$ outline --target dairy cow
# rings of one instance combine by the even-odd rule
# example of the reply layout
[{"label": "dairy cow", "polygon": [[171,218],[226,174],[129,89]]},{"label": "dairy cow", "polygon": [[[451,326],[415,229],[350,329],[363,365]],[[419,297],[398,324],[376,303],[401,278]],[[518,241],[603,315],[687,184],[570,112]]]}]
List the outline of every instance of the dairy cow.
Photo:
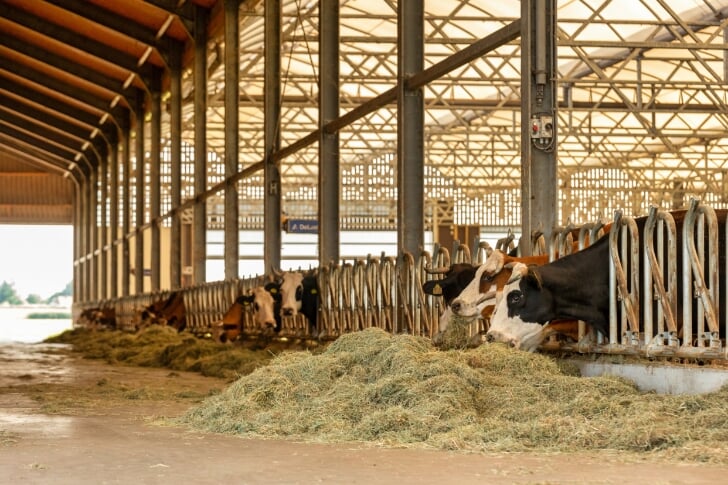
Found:
[{"label": "dairy cow", "polygon": [[179,332],[183,331],[186,327],[186,309],[182,292],[175,292],[169,293],[169,296],[153,303],[143,309],[140,314],[140,322],[136,328],[140,330],[152,324],[166,325],[175,329]]},{"label": "dairy cow", "polygon": [[607,235],[586,249],[541,266],[529,266],[518,262],[513,264],[511,276],[504,287],[501,298],[497,302],[486,339],[490,341],[503,341],[516,348],[533,352],[545,339],[546,328],[543,324],[557,320],[585,321],[593,329],[604,335],[608,335],[609,317],[609,274],[606,269],[609,255],[609,239]]},{"label": "dairy cow", "polygon": [[115,309],[112,307],[96,307],[83,310],[79,316],[78,325],[79,326],[92,330],[103,329],[116,329],[116,322]]},{"label": "dairy cow", "polygon": [[423,285],[423,293],[442,297],[445,309],[439,320],[438,327],[439,332],[444,332],[449,324],[453,314],[451,307],[452,301],[468,286],[475,276],[477,267],[467,263],[456,263],[447,268],[430,269],[426,271],[432,274],[445,274],[442,279],[426,281]]},{"label": "dairy cow", "polygon": [[[609,236],[604,236],[587,249],[540,267],[531,268],[517,264],[513,269],[513,275],[503,292],[503,300],[499,301],[491,321],[491,327],[486,337],[489,341],[504,341],[517,348],[534,350],[531,343],[546,324],[558,318],[582,319],[595,331],[607,337],[609,330],[609,263],[610,257]],[[684,292],[692,292],[692,288],[684,288],[678,285],[675,303],[676,310],[674,315],[678,332],[677,337],[682,339]],[[684,239],[683,228],[686,211],[675,211],[670,213],[675,223],[677,248],[681,247]],[[727,211],[716,211],[719,223],[717,230],[720,248],[725,248],[725,219]],[[683,250],[677,249],[676,254],[677,281],[682,281],[683,267]],[[725,250],[718,250],[719,257],[720,281],[725,279]],[[725,308],[724,295],[721,291],[717,305],[721,322]],[[634,218],[638,231],[642,236],[647,217]],[[692,305],[691,326],[695,326],[698,305]],[[642,277],[645,265],[641,264],[638,271]],[[640,301],[640,307],[656,303]],[[721,339],[725,330],[720,326]],[[691,335],[697,335],[694,327]]]},{"label": "dairy cow", "polygon": [[275,272],[279,282],[281,303],[280,308],[281,315],[284,317],[294,317],[299,313],[305,316],[309,324],[309,330],[311,334],[315,333],[317,325],[319,298],[319,292],[316,273],[314,269],[306,272],[295,271],[283,272]]},{"label": "dairy cow", "polygon": [[213,324],[213,339],[221,343],[232,342],[240,336],[243,330],[243,320],[246,312],[252,312],[253,323],[261,333],[269,335],[280,331],[281,325],[280,307],[281,303],[279,288],[277,283],[269,283],[264,286],[255,287],[246,294],[239,296],[223,317],[221,321]]}]

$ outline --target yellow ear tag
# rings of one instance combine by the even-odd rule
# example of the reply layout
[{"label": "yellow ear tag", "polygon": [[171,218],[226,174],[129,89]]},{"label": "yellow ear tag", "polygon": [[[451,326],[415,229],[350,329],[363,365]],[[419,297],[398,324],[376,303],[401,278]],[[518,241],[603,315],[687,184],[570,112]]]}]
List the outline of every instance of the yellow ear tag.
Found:
[{"label": "yellow ear tag", "polygon": [[442,289],[440,285],[438,284],[437,284],[433,287],[432,294],[435,295],[442,295]]},{"label": "yellow ear tag", "polygon": [[250,304],[250,302],[246,301],[242,304],[245,306],[249,306]]},{"label": "yellow ear tag", "polygon": [[277,289],[275,288],[271,288],[270,291],[271,294],[273,294],[277,293]]},{"label": "yellow ear tag", "polygon": [[309,292],[312,294],[317,294],[317,290],[315,289],[313,289]]}]

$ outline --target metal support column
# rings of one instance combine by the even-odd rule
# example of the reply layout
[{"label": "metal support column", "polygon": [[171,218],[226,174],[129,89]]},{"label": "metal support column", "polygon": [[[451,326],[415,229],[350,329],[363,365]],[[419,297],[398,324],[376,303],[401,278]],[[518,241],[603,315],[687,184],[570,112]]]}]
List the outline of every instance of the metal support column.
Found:
[{"label": "metal support column", "polygon": [[73,302],[75,303],[83,300],[81,296],[81,267],[80,258],[82,254],[81,246],[81,242],[82,206],[82,200],[79,183],[74,186],[73,199],[73,232],[74,236],[73,241],[74,263],[73,274],[74,272],[73,287]]},{"label": "metal support column", "polygon": [[[181,206],[181,148],[182,116],[181,106],[182,102],[181,89],[181,58],[182,54],[181,47],[175,44],[169,51],[170,65],[170,164],[171,185],[170,189],[171,207],[174,211]],[[172,214],[170,237],[170,288],[175,289],[181,287],[181,214],[177,210]]]},{"label": "metal support column", "polygon": [[522,11],[521,20],[521,82],[522,101],[521,116],[522,223],[521,254],[531,255],[531,235],[534,230],[542,230],[546,240],[550,240],[552,228],[557,225],[558,217],[556,152],[557,148],[556,105],[556,9],[555,0],[524,0],[521,4]]},{"label": "metal support column", "polygon": [[150,175],[149,179],[150,189],[150,210],[151,232],[150,259],[150,269],[151,291],[160,291],[160,277],[161,265],[160,261],[161,249],[160,222],[161,208],[161,190],[160,186],[161,170],[161,88],[156,78],[151,93],[151,120],[150,141],[151,147],[150,152]]},{"label": "metal support column", "polygon": [[340,246],[340,180],[339,157],[339,132],[327,133],[323,126],[339,117],[339,35],[340,9],[339,0],[322,0],[319,9],[320,20],[319,55],[320,62],[319,97],[319,127],[320,131],[319,146],[318,211],[320,220],[319,241],[319,265],[323,266],[332,261],[337,262],[339,258]]},{"label": "metal support column", "polygon": [[[207,83],[207,33],[206,29],[207,15],[205,8],[197,7],[195,11],[194,50],[194,138],[194,192],[196,197],[207,190],[207,148],[206,135]],[[206,200],[197,200],[194,206],[193,223],[193,264],[194,284],[198,285],[206,282],[206,248],[207,244],[206,231],[207,227]]]},{"label": "metal support column", "polygon": [[119,150],[120,137],[117,130],[112,130],[113,135],[110,140],[111,150],[109,162],[109,181],[110,185],[109,210],[110,243],[109,282],[109,293],[111,298],[118,298],[120,295],[118,289],[118,253],[119,247],[116,243],[119,236]]},{"label": "metal support column", "polygon": [[123,165],[122,208],[122,220],[121,235],[122,239],[121,243],[122,249],[121,286],[121,296],[129,296],[131,283],[130,278],[131,271],[130,248],[129,234],[131,229],[131,145],[130,141],[131,135],[131,119],[127,118],[123,127],[122,140]]},{"label": "metal support column", "polygon": [[404,0],[398,3],[398,80],[397,151],[397,178],[398,196],[397,205],[398,227],[398,250],[401,256],[405,251],[415,255],[424,245],[424,102],[422,87],[412,89],[407,86],[408,78],[424,69],[424,15],[423,0]]},{"label": "metal support column", "polygon": [[[224,0],[224,33],[225,47],[224,51],[225,73],[224,99],[225,111],[224,143],[225,147],[225,176],[228,180],[236,174],[238,170],[239,149],[238,142],[239,118],[238,107],[239,85],[239,26],[238,22],[239,6],[239,0]],[[237,182],[228,182],[225,187],[224,241],[225,279],[238,278],[239,269],[239,237],[238,218],[239,212]]]},{"label": "metal support column", "polygon": [[99,246],[98,235],[98,193],[99,171],[99,165],[92,168],[90,176],[89,209],[89,249],[88,253],[89,257],[89,268],[88,266],[89,278],[90,300],[99,300],[99,286],[98,271],[97,250]]},{"label": "metal support column", "polygon": [[99,149],[102,155],[100,159],[99,171],[100,175],[99,179],[100,199],[99,203],[100,213],[100,242],[98,246],[99,250],[99,269],[97,272],[100,282],[99,289],[100,298],[105,299],[109,298],[108,291],[108,252],[109,248],[108,235],[108,222],[107,218],[108,202],[108,185],[109,151],[105,144],[100,144]]},{"label": "metal support column", "polygon": [[135,154],[136,161],[135,168],[135,181],[136,189],[135,200],[136,206],[135,229],[135,263],[134,267],[135,285],[135,294],[140,294],[144,292],[144,234],[141,228],[144,224],[144,209],[145,205],[144,198],[145,185],[144,181],[145,177],[144,143],[144,94],[139,92],[136,98],[135,109],[134,109],[136,121]]},{"label": "metal support column", "polygon": [[281,251],[281,180],[279,168],[272,155],[280,149],[281,99],[281,77],[280,60],[281,38],[281,0],[265,0],[264,13],[264,160],[264,265],[266,271],[280,268]]},{"label": "metal support column", "polygon": [[82,188],[83,192],[83,250],[82,254],[83,260],[83,264],[82,268],[83,274],[83,288],[82,292],[84,301],[89,301],[93,300],[94,296],[91,290],[91,271],[92,263],[91,259],[92,249],[91,222],[91,185],[93,181],[92,175],[89,171],[85,171]]}]

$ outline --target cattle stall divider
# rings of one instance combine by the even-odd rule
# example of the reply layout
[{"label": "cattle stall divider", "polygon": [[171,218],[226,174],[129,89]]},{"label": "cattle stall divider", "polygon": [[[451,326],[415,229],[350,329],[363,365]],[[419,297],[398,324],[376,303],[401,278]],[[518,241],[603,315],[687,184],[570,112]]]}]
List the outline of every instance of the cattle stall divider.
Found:
[{"label": "cattle stall divider", "polygon": [[[725,337],[728,327],[724,308],[728,286],[728,248],[724,247],[728,234],[725,210],[719,214],[694,199],[678,221],[677,212],[651,207],[648,216],[635,218],[616,213],[610,228],[600,220],[580,226],[571,224],[556,229],[546,250],[566,255],[571,247],[585,248],[607,231],[610,239],[609,267],[603,269],[610,273],[610,311],[609,336],[596,336],[581,324],[577,343],[554,337],[542,345],[542,350],[588,354],[615,354],[660,358],[712,359],[727,360]],[[316,269],[319,295],[318,321],[315,328],[310,328],[302,315],[283,318],[279,337],[330,341],[343,334],[374,327],[393,334],[404,333],[433,338],[439,330],[439,319],[445,310],[441,296],[426,295],[422,290],[423,283],[443,276],[424,271],[428,267],[444,267],[456,262],[482,263],[491,250],[486,241],[481,241],[473,254],[465,244],[456,245],[452,260],[447,249],[436,245],[432,255],[426,251],[397,258],[384,254],[324,265]],[[183,292],[188,330],[200,337],[210,336],[214,323],[219,322],[237,297],[270,280],[265,275],[206,283],[172,291],[168,290],[100,301],[74,303],[73,314],[78,316],[84,309],[114,309],[118,329],[132,331],[140,324],[140,310],[176,292]],[[244,312],[241,330],[244,337],[258,338],[262,332],[255,324],[249,312]],[[470,336],[487,330],[487,322],[479,320],[471,326]]]},{"label": "cattle stall divider", "polygon": [[677,323],[677,300],[678,296],[677,271],[677,232],[675,220],[670,213],[655,206],[651,206],[644,230],[643,257],[645,268],[643,275],[644,329],[643,341],[648,356],[672,356],[679,345]]}]

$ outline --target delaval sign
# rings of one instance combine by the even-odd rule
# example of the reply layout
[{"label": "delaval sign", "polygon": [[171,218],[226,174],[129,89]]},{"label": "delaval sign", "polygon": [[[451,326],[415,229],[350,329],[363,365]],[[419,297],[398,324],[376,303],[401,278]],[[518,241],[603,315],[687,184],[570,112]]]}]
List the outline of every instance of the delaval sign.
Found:
[{"label": "delaval sign", "polygon": [[317,234],[319,229],[319,225],[317,220],[291,219],[287,220],[287,226],[286,231],[289,233],[304,233]]}]

